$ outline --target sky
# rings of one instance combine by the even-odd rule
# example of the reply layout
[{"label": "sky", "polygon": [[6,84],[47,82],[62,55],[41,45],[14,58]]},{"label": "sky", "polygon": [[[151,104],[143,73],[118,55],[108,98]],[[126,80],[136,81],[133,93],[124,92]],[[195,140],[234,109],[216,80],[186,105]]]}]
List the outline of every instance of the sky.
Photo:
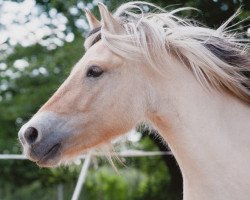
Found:
[{"label": "sky", "polygon": [[[10,45],[20,44],[25,47],[37,43],[39,43],[44,46],[48,46],[48,48],[55,48],[57,44],[57,46],[62,46],[64,41],[71,42],[74,38],[74,34],[70,33],[66,35],[65,32],[66,28],[67,18],[53,9],[49,12],[51,19],[44,13],[40,7],[36,5],[34,0],[25,0],[21,3],[19,3],[8,1],[4,1],[0,0],[0,23],[3,27],[0,27],[0,45],[4,48],[2,45],[9,38]],[[53,35],[54,33],[55,37],[49,40],[43,40],[44,37],[48,36]],[[48,26],[53,24],[53,29]],[[51,45],[54,44],[54,46]]]}]

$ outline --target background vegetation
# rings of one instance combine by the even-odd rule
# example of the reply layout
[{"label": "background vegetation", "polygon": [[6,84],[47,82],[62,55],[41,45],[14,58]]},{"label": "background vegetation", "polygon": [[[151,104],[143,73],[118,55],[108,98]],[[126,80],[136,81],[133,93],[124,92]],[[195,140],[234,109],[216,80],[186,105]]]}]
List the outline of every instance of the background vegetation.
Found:
[{"label": "background vegetation", "polygon": [[[82,7],[89,7],[97,16],[97,0],[26,0],[6,1],[0,0],[0,154],[8,153],[17,154],[21,153],[17,138],[17,133],[20,126],[31,117],[34,112],[49,98],[69,73],[71,68],[84,53],[83,45],[84,37],[88,29]],[[172,157],[153,157],[151,158],[131,158],[125,160],[127,167],[118,166],[120,175],[116,173],[104,159],[96,158],[92,165],[82,193],[82,199],[119,200],[147,200],[151,199],[158,200],[170,200],[181,199],[181,180],[179,170]],[[63,167],[56,169],[40,169],[33,163],[29,161],[5,160],[0,160],[0,199],[8,200],[29,199],[57,199],[57,186],[63,187],[64,199],[70,199],[80,170],[79,161],[69,167]],[[191,6],[200,9],[200,13],[184,13],[196,19],[211,27],[217,27],[235,12],[242,5],[242,13],[235,22],[250,16],[250,1],[244,0],[150,0],[155,3],[162,7],[172,6],[167,9],[171,9],[183,6]],[[142,130],[143,135],[139,141],[131,144],[131,148],[147,150],[167,150],[162,144],[151,136],[146,136],[146,130]],[[115,0],[105,0],[105,2],[112,11],[122,2]],[[239,30],[247,32],[247,21],[239,25]],[[28,32],[21,37],[20,27],[27,25]],[[34,20],[43,21],[34,30]],[[23,16],[17,11],[18,7],[24,10]],[[32,5],[29,10],[27,5]],[[6,4],[11,6],[6,8]]]}]

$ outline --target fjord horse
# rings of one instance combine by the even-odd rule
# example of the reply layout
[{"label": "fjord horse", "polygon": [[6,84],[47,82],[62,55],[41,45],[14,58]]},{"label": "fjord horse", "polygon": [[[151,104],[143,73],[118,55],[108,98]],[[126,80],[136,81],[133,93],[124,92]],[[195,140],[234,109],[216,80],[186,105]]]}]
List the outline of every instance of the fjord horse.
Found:
[{"label": "fjord horse", "polygon": [[[176,13],[184,9],[179,9],[168,12],[151,4],[140,2],[132,2],[121,5],[112,15],[103,4],[98,4],[101,15],[101,23],[87,10],[86,15],[91,28],[90,34],[85,41],[86,53],[73,68],[69,76],[57,91],[21,129],[19,135],[25,155],[40,166],[49,167],[56,166],[88,150],[127,132],[140,123],[145,122],[153,126],[168,143],[181,169],[184,182],[184,200],[248,200],[250,196],[250,96],[249,90],[250,82],[246,75],[250,70],[250,56],[245,41],[229,31],[226,27],[238,13],[237,13],[216,30],[205,27],[189,20],[177,17]],[[155,8],[158,13],[146,13],[142,8],[146,6]]]}]

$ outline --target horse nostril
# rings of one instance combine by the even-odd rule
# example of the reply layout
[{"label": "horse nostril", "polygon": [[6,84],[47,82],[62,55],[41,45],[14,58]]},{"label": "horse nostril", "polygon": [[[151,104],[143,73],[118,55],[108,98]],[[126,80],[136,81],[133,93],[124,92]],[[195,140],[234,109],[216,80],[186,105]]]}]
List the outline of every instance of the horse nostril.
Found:
[{"label": "horse nostril", "polygon": [[29,127],[29,129],[28,127],[24,133],[24,137],[27,143],[31,145],[31,144],[35,143],[38,137],[38,133],[37,129],[33,127]]}]

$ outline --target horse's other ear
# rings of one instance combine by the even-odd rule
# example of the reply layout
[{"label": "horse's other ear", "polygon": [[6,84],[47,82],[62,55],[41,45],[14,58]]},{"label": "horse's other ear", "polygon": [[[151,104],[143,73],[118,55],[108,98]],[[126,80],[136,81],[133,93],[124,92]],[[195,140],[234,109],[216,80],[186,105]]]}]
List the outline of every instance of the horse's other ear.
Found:
[{"label": "horse's other ear", "polygon": [[120,34],[124,33],[124,29],[122,25],[118,22],[108,10],[106,6],[104,4],[100,3],[98,3],[98,5],[102,21],[103,29],[104,29],[112,33]]},{"label": "horse's other ear", "polygon": [[92,30],[96,28],[101,27],[101,22],[98,20],[96,18],[89,10],[85,8],[86,9],[84,9],[87,20],[89,25],[91,29]]}]

